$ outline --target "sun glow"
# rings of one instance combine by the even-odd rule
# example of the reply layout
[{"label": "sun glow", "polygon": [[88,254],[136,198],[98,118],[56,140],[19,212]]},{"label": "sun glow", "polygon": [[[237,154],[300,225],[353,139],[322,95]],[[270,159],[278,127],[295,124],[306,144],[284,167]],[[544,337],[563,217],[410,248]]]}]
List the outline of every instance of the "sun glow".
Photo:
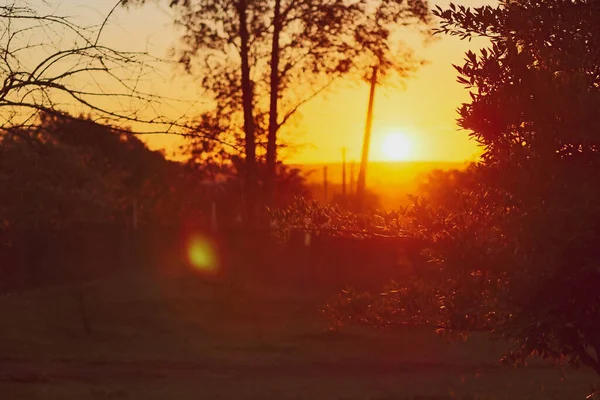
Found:
[{"label": "sun glow", "polygon": [[401,130],[394,130],[385,135],[381,143],[381,153],[386,161],[403,161],[408,160],[414,157],[414,147],[410,136],[405,132]]}]

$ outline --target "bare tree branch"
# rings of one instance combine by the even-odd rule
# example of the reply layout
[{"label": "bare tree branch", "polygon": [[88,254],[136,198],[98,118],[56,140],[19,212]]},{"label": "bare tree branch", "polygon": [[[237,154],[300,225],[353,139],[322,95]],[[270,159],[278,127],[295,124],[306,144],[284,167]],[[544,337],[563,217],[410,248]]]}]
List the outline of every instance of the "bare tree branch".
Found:
[{"label": "bare tree branch", "polygon": [[290,118],[304,105],[312,100],[320,94],[327,90],[334,82],[339,77],[335,77],[330,79],[327,83],[314,91],[311,94],[300,101],[288,111],[285,114],[282,119],[278,124],[278,129],[285,125]]},{"label": "bare tree branch", "polygon": [[[0,6],[0,119],[0,128],[4,130],[23,125],[30,125],[40,113],[65,115],[75,108],[87,113],[96,120],[118,125],[125,123],[134,123],[141,132],[188,133],[191,125],[182,122],[182,117],[175,119],[156,111],[170,104],[176,104],[176,110],[187,101],[145,92],[142,88],[147,77],[157,76],[158,66],[166,62],[145,52],[120,51],[103,45],[100,39],[110,18],[122,1],[118,0],[99,25],[86,26],[78,24],[66,16],[44,12],[43,7],[26,0],[14,0],[9,4]],[[114,100],[99,102],[104,98]]]}]

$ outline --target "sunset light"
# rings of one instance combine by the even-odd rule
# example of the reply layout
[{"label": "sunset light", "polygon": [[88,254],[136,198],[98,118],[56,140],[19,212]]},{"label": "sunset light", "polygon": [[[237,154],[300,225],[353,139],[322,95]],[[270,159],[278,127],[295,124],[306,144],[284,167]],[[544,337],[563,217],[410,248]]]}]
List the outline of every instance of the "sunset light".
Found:
[{"label": "sunset light", "polygon": [[0,0],[0,321],[0,399],[62,398],[67,399],[358,399],[600,399],[600,117],[600,0]]},{"label": "sunset light", "polygon": [[411,139],[405,131],[401,130],[394,130],[386,135],[382,140],[381,151],[383,158],[387,161],[405,161],[414,158],[414,147]]}]

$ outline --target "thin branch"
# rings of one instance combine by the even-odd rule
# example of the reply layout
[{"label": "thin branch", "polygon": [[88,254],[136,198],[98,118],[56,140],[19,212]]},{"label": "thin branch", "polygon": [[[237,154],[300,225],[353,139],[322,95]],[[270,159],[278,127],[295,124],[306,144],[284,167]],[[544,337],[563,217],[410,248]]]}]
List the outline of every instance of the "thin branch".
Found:
[{"label": "thin branch", "polygon": [[278,129],[286,123],[301,107],[313,99],[324,91],[333,84],[333,83],[338,77],[334,77],[327,83],[307,97],[298,103],[290,110],[286,113],[282,120],[278,124]]},{"label": "thin branch", "polygon": [[[173,134],[175,130],[190,133],[190,125],[183,122],[186,114],[175,120],[162,116],[157,111],[155,116],[143,118],[138,115],[150,109],[158,111],[159,106],[164,107],[165,101],[182,103],[187,101],[144,92],[139,89],[144,75],[155,70],[153,63],[163,61],[146,53],[120,51],[98,44],[110,17],[123,1],[118,1],[104,18],[99,28],[83,27],[71,22],[65,17],[37,13],[35,9],[28,7],[0,6],[0,19],[4,46],[0,47],[0,70],[4,76],[0,88],[0,105],[5,121],[0,128],[13,127],[21,125],[31,126],[41,112],[65,117],[67,113],[59,108],[66,106],[80,105],[90,111],[99,120],[122,123],[127,121],[161,128],[145,130],[144,134],[153,133]],[[104,97],[115,99],[130,99],[136,106],[130,110],[111,109],[97,103],[93,100]],[[83,44],[68,48],[59,48],[65,39],[62,27],[74,33],[77,41],[83,40]],[[109,87],[100,77],[115,81],[121,87],[117,90],[104,90]],[[75,101],[67,104],[60,104],[55,101],[62,92]],[[45,57],[28,69],[29,55],[33,55],[33,60],[43,53]],[[32,21],[22,29],[12,30],[15,21]],[[39,43],[32,42],[41,31],[46,38]],[[12,48],[17,41],[26,43]],[[90,82],[94,85],[94,89],[86,89]],[[80,77],[85,86],[78,85]],[[94,34],[94,40],[89,39],[90,34]],[[52,38],[53,34],[58,38],[55,42]],[[109,83],[114,88],[114,82]]]},{"label": "thin branch", "polygon": [[109,19],[115,11],[120,4],[121,6],[122,0],[118,0],[117,2],[112,8],[106,16],[103,21],[98,31],[96,38],[94,42],[94,46],[97,46],[102,33],[105,26]]}]

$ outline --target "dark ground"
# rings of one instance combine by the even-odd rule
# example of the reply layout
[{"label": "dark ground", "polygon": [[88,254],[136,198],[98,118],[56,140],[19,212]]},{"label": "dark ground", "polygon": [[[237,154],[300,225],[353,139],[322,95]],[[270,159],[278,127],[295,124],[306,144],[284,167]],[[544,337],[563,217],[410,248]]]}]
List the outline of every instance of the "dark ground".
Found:
[{"label": "dark ground", "polygon": [[142,277],[140,272],[86,284],[84,294],[92,335],[86,335],[82,325],[78,286],[55,287],[0,297],[0,399],[137,399],[345,399],[350,400],[379,399],[584,399],[597,379],[591,373],[537,363],[519,368],[498,365],[497,361],[503,345],[476,336],[463,343],[448,344],[431,332],[423,330],[381,331],[353,328],[336,334],[328,333],[318,310],[328,293],[305,289],[292,290],[255,284],[211,285],[189,274],[153,274]]}]

